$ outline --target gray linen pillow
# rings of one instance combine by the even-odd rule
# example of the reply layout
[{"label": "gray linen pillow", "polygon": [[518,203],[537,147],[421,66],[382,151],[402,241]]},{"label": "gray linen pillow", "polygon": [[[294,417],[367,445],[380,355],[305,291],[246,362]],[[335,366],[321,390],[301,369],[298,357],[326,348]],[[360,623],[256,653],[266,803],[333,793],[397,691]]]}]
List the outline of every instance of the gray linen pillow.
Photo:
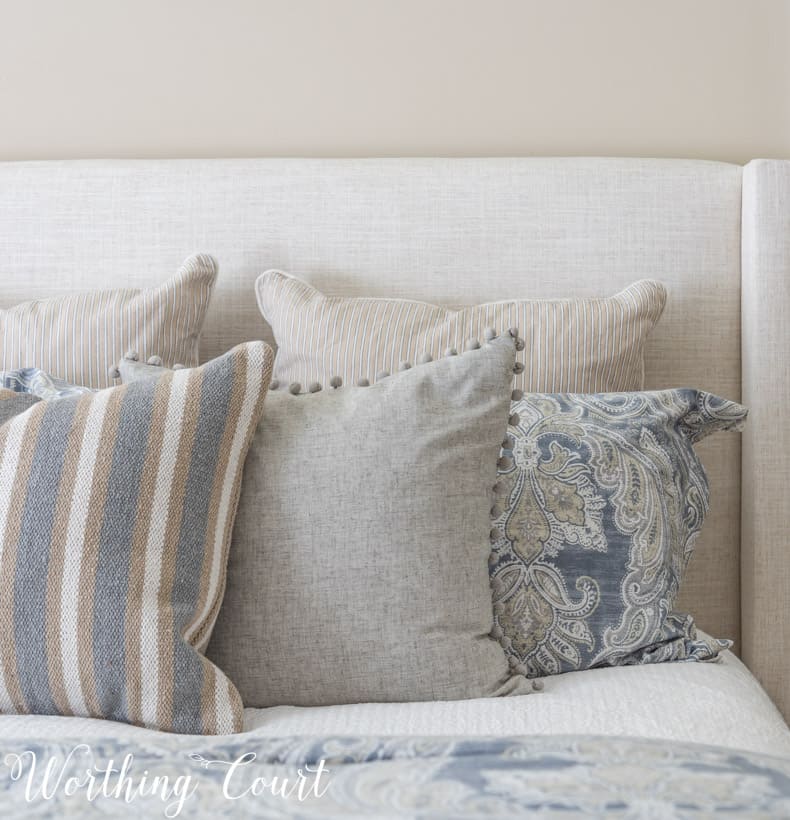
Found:
[{"label": "gray linen pillow", "polygon": [[0,426],[15,416],[25,411],[41,400],[32,394],[18,392],[5,388],[0,388]]},{"label": "gray linen pillow", "polygon": [[294,395],[282,388],[267,396],[265,412],[247,459],[229,563],[226,595],[207,654],[237,685],[246,706],[315,705],[361,702],[461,699],[531,692],[533,685],[522,676],[510,672],[503,648],[490,635],[493,617],[488,571],[490,515],[500,447],[507,429],[515,357],[514,340],[506,334],[468,352],[421,365],[379,380],[372,386],[322,390]]}]

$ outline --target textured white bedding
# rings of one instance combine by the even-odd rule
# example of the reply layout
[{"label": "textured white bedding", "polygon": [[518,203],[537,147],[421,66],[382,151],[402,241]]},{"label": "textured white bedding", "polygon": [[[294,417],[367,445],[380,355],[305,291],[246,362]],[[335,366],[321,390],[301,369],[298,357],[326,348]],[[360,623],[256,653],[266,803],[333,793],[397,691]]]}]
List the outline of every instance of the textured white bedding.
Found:
[{"label": "textured white bedding", "polygon": [[[506,698],[429,703],[371,704],[302,708],[282,707],[245,710],[245,729],[250,736],[329,735],[491,735],[578,734],[624,735],[688,741],[790,756],[790,731],[779,712],[746,667],[728,651],[719,663],[675,663],[582,671],[545,679],[545,691],[531,695]],[[123,724],[80,718],[8,715],[0,717],[0,754],[4,739],[127,737],[131,739],[153,732]]]}]

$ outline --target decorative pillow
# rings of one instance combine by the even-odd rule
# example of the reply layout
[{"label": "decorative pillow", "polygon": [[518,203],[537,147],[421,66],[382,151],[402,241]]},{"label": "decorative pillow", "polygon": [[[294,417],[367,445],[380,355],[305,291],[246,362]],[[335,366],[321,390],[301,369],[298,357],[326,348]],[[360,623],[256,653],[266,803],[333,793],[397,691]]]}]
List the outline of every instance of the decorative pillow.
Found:
[{"label": "decorative pillow", "polygon": [[[400,372],[371,386],[300,392],[298,384],[271,393],[247,461],[228,572],[228,589],[208,653],[235,681],[247,706],[320,705],[357,702],[461,699],[532,691],[522,676],[510,675],[503,648],[490,636],[493,620],[488,570],[490,511],[500,445],[506,432],[514,363],[514,342],[507,334],[461,356],[452,356]],[[128,362],[120,368],[127,378],[147,369]]]},{"label": "decorative pillow", "polygon": [[40,368],[56,377],[74,384],[94,388],[102,388],[111,385],[109,371],[127,350],[134,349],[146,357],[156,350],[168,365],[179,362],[189,366],[197,365],[199,336],[217,273],[217,264],[211,256],[197,255],[186,260],[174,277],[159,287],[145,290],[121,289],[74,294],[23,303],[0,311],[0,370],[13,370],[21,368]]},{"label": "decorative pillow", "polygon": [[324,295],[309,284],[274,269],[261,274],[256,283],[257,300],[264,319],[271,325],[278,347],[274,373],[277,379],[305,384],[315,381],[326,383],[331,376],[341,376],[348,385],[362,378],[373,382],[379,372],[396,372],[401,362],[415,362],[426,353],[438,359],[450,348],[463,350],[469,338],[481,338],[486,327],[518,327],[522,338],[515,387],[532,392],[637,390],[643,387],[643,347],[646,337],[660,317],[667,297],[664,286],[653,280],[639,281],[612,297],[597,298],[503,301],[456,309],[401,299],[332,297]]},{"label": "decorative pillow", "polygon": [[500,465],[491,568],[496,626],[493,634],[500,638],[514,670],[534,677],[593,667],[687,659],[708,660],[731,644],[698,634],[691,616],[673,611],[677,593],[708,507],[709,493],[705,472],[691,445],[717,430],[740,430],[748,412],[743,406],[697,390],[681,389],[652,392],[588,395],[560,394],[526,394],[516,404]]},{"label": "decorative pillow", "polygon": [[241,728],[242,702],[227,677],[196,651],[206,646],[223,595],[227,554],[244,460],[261,412],[274,358],[271,349],[262,342],[243,345],[204,366],[96,393],[38,402],[0,427],[0,712],[78,715],[113,719],[164,730],[202,734],[231,732]]}]

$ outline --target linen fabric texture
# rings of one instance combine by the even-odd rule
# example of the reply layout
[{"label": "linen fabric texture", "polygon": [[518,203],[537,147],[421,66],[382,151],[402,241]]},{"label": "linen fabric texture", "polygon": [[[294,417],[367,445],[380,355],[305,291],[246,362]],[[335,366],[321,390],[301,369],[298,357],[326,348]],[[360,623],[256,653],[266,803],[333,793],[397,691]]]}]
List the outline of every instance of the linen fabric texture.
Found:
[{"label": "linen fabric texture", "polygon": [[36,396],[30,393],[16,391],[9,388],[0,387],[0,426],[15,416],[25,411],[41,400]]},{"label": "linen fabric texture", "polygon": [[74,715],[111,719],[167,731],[201,734],[226,733],[242,729],[242,702],[227,677],[200,653],[208,641],[224,591],[226,561],[244,460],[261,412],[273,365],[273,351],[263,342],[245,344],[200,368],[160,373],[160,377],[93,393],[42,401],[29,394],[0,392],[0,414],[6,402],[34,402],[31,407],[9,418],[0,428],[0,712]]},{"label": "linen fabric texture", "polygon": [[169,366],[178,363],[190,366],[198,365],[198,341],[217,274],[217,264],[211,256],[195,255],[185,261],[174,277],[160,286],[143,290],[135,289],[99,290],[25,302],[0,311],[0,371],[39,367],[52,376],[79,386],[102,388],[112,385],[110,371],[125,351],[134,350],[145,357],[157,352]]},{"label": "linen fabric texture", "polygon": [[515,404],[500,470],[491,566],[496,636],[500,638],[513,669],[534,677],[596,667],[683,660],[711,660],[732,643],[699,633],[691,616],[675,611],[675,601],[709,505],[708,479],[692,445],[718,430],[740,430],[748,412],[740,405],[694,389],[589,395],[567,394],[527,394]]},{"label": "linen fabric texture", "polygon": [[660,317],[666,301],[665,286],[654,280],[640,280],[610,298],[507,300],[454,309],[422,302],[399,299],[327,296],[305,282],[278,270],[263,272],[256,282],[258,305],[265,320],[271,325],[277,345],[275,377],[292,383],[325,383],[335,375],[352,384],[363,378],[373,382],[379,372],[395,372],[402,362],[414,363],[427,353],[436,359],[450,349],[463,350],[470,340],[482,338],[487,328],[518,328],[524,350],[517,355],[519,372],[513,386],[532,392],[599,392],[642,389],[644,376],[643,348],[646,337]]},{"label": "linen fabric texture", "polygon": [[281,388],[270,394],[247,461],[229,566],[227,594],[207,653],[236,683],[246,706],[321,705],[359,702],[450,700],[530,692],[532,687],[524,677],[510,674],[502,647],[490,635],[493,619],[488,572],[490,509],[500,445],[506,432],[515,354],[513,340],[506,334],[470,352],[415,367],[372,385],[293,395]]},{"label": "linen fabric texture", "polygon": [[750,422],[743,436],[742,528],[740,585],[744,659],[786,717],[790,720],[790,560],[788,556],[788,486],[790,482],[790,466],[785,455],[790,445],[790,430],[777,416],[790,399],[790,324],[787,319],[790,302],[790,161],[756,160],[745,167],[743,178],[742,288],[741,295],[743,395],[751,410]]}]

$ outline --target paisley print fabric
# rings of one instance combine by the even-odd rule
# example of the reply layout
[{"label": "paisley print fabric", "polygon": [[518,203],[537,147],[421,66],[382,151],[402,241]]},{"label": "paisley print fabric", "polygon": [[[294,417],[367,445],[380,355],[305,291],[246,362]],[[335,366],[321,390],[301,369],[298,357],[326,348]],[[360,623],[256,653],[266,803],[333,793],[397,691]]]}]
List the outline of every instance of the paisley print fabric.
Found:
[{"label": "paisley print fabric", "polygon": [[[408,818],[412,820],[475,818],[566,818],[570,817],[669,818],[774,818],[790,816],[790,759],[699,744],[619,737],[576,736],[487,738],[385,737],[257,737],[251,734],[216,738],[186,737],[161,733],[122,743],[111,738],[80,742],[41,738],[0,743],[0,801],[4,816],[50,818],[78,817],[171,818]],[[47,780],[45,766],[52,761],[52,772]]]},{"label": "paisley print fabric", "polygon": [[705,471],[692,445],[717,430],[739,430],[747,415],[745,407],[692,388],[650,392],[595,394],[525,394],[515,403],[500,465],[490,563],[495,615],[494,637],[499,638],[515,671],[535,677],[600,666],[683,660],[711,660],[732,642],[710,638],[697,630],[691,616],[673,611],[676,597],[708,508],[709,492]]}]

